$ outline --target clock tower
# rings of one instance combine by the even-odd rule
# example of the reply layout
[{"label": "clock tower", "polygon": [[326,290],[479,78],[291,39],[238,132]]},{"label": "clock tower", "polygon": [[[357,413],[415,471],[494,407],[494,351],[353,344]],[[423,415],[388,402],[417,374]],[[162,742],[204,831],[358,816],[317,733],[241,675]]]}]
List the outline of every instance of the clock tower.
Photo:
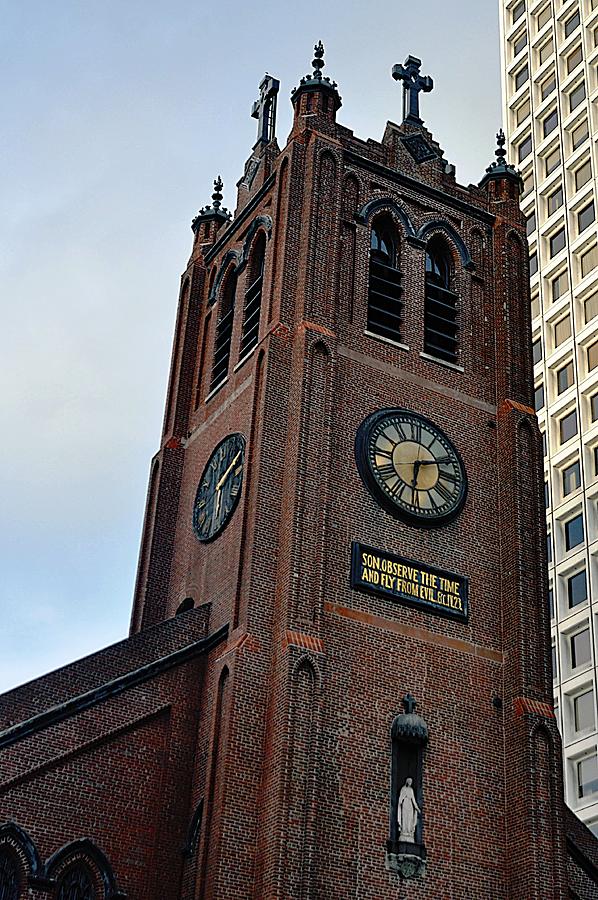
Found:
[{"label": "clock tower", "polygon": [[228,643],[208,667],[203,697],[200,767],[192,790],[204,813],[192,875],[205,897],[395,897],[400,882],[411,897],[566,897],[568,889],[559,738],[552,706],[540,441],[533,405],[527,251],[518,173],[505,160],[501,135],[496,158],[477,186],[463,187],[420,117],[419,96],[434,86],[413,56],[392,71],[404,87],[403,122],[387,124],[382,142],[360,139],[336,121],[341,100],[335,83],[323,75],[323,47],[317,45],[312,70],[292,93],[295,122],[282,151],[273,136],[277,82],[266,79],[254,112],[260,120],[257,142],[241,178],[233,217],[220,207],[220,189],[193,222],[194,248],[182,284],[162,446],[153,463],[132,628],[145,629],[190,605],[210,608],[210,629],[229,624]]},{"label": "clock tower", "polygon": [[[461,898],[539,900],[598,896],[598,854],[593,836],[564,806],[559,735],[553,711],[546,576],[541,440],[533,407],[530,311],[525,225],[519,206],[520,176],[506,160],[502,132],[495,158],[477,185],[463,186],[421,117],[420,98],[434,87],[414,56],[391,71],[403,87],[403,121],[387,123],[382,140],[363,140],[336,120],[342,101],[336,83],[323,74],[324,48],[317,44],[312,67],[291,94],[295,119],[282,150],[275,135],[278,80],[266,75],[251,114],[258,119],[258,137],[238,184],[234,213],[223,207],[223,183],[217,178],[212,200],[193,220],[193,248],[181,285],[162,440],[152,462],[130,635],[126,641],[9,695],[0,746],[15,750],[12,770],[1,780],[0,887],[28,880],[33,896],[164,900]],[[92,886],[96,893],[67,893],[76,878]],[[52,743],[56,732],[71,749],[61,756]],[[68,804],[83,788],[90,804]]]}]

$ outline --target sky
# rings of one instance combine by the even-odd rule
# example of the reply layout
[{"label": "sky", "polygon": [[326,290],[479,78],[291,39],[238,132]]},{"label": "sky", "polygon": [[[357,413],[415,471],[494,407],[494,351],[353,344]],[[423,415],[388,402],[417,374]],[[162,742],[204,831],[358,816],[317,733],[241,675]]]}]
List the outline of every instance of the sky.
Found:
[{"label": "sky", "polygon": [[283,147],[292,121],[289,93],[311,66],[314,43],[321,39],[326,49],[324,73],[337,81],[344,102],[337,119],[362,138],[380,139],[387,120],[401,120],[401,88],[390,76],[391,67],[411,54],[423,59],[422,74],[434,77],[434,92],[422,97],[422,115],[464,184],[478,181],[491,160],[501,119],[497,1],[489,0],[429,0],[424,4],[395,0],[322,0],[318,3],[159,0],[28,0],[0,0],[0,121],[0,306],[0,408],[3,436],[0,455],[0,692],[127,636],[150,460],[158,448],[180,278],[191,249],[190,220],[211,197],[213,178],[223,176],[225,206],[235,208],[235,187],[257,134],[250,110],[265,71],[280,79],[277,137]]}]

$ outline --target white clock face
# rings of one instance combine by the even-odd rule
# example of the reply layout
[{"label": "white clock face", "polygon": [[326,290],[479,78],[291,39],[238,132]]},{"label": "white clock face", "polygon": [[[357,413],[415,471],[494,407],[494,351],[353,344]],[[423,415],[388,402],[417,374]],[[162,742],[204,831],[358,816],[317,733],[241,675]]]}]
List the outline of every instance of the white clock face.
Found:
[{"label": "white clock face", "polygon": [[429,420],[408,410],[392,409],[379,411],[366,419],[359,430],[356,443],[357,465],[366,485],[376,500],[393,514],[413,524],[428,525],[441,525],[457,515],[464,503],[467,486],[465,471],[457,451],[445,434]]}]

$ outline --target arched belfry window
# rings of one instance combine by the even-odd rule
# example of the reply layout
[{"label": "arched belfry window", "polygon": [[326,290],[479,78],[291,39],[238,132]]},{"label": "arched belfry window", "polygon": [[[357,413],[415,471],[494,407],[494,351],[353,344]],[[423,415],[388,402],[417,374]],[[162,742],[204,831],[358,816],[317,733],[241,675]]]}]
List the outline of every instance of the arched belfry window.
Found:
[{"label": "arched belfry window", "polygon": [[214,390],[224,382],[228,376],[234,316],[235,300],[237,281],[237,275],[232,267],[226,277],[220,300],[218,321],[214,346],[210,391]]},{"label": "arched belfry window", "polygon": [[70,866],[59,880],[57,894],[57,900],[97,900],[97,893],[95,889],[93,876],[85,864],[78,863],[73,866]]},{"label": "arched belfry window", "polygon": [[395,228],[391,220],[383,217],[375,221],[371,233],[367,320],[367,332],[401,343],[402,291],[400,284],[401,275],[398,269],[398,242]]},{"label": "arched belfry window", "polygon": [[453,261],[451,255],[443,240],[433,237],[427,248],[426,259],[424,330],[424,352],[450,363],[456,363],[458,359],[458,295],[451,289]]},{"label": "arched belfry window", "polygon": [[19,900],[20,885],[19,869],[15,858],[13,854],[4,850],[0,850],[0,900]]},{"label": "arched belfry window", "polygon": [[242,330],[239,355],[241,360],[248,355],[257,345],[259,337],[261,306],[266,243],[265,233],[261,232],[257,239],[251,255],[247,281],[248,286],[245,294]]}]

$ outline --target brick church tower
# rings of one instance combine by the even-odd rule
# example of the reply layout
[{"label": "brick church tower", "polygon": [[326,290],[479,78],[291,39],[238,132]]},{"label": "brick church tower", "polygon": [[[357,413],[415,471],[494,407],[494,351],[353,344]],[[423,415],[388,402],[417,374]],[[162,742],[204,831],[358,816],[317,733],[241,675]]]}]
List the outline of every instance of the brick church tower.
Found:
[{"label": "brick church tower", "polygon": [[403,86],[403,122],[387,124],[382,141],[362,140],[336,121],[341,102],[336,84],[323,75],[323,47],[317,45],[312,70],[292,93],[294,124],[283,151],[274,137],[278,81],[266,75],[254,111],[259,136],[240,180],[234,215],[222,207],[222,182],[193,222],[193,250],[182,280],[162,441],[151,470],[130,638],[0,697],[0,898],[175,900],[386,898],[598,898],[598,851],[592,834],[564,807],[559,736],[552,707],[541,472],[542,449],[534,411],[525,225],[519,207],[520,180],[501,149],[478,186],[463,187],[420,117],[419,95],[433,88],[414,56],[392,70]]}]

